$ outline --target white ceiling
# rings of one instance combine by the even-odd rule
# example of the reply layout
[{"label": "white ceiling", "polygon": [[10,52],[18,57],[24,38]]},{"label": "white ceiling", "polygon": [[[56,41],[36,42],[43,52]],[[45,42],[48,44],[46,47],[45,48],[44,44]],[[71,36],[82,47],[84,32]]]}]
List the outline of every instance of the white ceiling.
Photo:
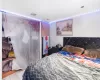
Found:
[{"label": "white ceiling", "polygon": [[[84,13],[96,10],[96,9],[100,9],[100,0],[2,0],[2,8],[9,11],[14,12],[28,16],[44,20],[50,19],[47,21],[52,21],[65,18],[75,15]],[[32,16],[31,13],[33,13],[37,14],[36,16]],[[84,8],[81,8],[79,7],[84,6]]]}]

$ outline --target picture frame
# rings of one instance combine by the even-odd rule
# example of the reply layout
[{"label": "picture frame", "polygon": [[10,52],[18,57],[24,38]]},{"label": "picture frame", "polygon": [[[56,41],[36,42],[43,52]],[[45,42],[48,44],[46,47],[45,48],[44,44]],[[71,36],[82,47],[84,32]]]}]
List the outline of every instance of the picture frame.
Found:
[{"label": "picture frame", "polygon": [[56,35],[59,36],[72,36],[73,34],[73,19],[69,19],[69,20],[60,21],[56,23]]}]

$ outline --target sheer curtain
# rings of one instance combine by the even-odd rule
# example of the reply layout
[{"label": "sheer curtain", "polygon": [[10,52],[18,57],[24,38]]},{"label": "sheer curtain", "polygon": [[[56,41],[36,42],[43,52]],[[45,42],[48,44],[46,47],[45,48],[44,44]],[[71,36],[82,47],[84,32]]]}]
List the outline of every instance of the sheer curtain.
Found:
[{"label": "sheer curtain", "polygon": [[40,23],[39,21],[35,21],[30,19],[28,19],[14,15],[13,14],[3,13],[3,24],[5,35],[6,37],[10,37],[11,39],[12,44],[14,49],[14,51],[16,58],[16,60],[17,64],[21,67],[19,68],[25,69],[28,65],[33,64],[40,59]]}]

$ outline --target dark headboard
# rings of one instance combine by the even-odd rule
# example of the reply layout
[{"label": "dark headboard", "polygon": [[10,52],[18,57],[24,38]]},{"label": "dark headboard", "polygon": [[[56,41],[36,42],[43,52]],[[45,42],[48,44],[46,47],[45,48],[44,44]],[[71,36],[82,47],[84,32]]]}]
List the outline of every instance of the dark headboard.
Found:
[{"label": "dark headboard", "polygon": [[98,49],[99,48],[100,50],[100,37],[64,37],[63,40],[63,46],[68,45],[70,45],[83,48],[86,49]]}]

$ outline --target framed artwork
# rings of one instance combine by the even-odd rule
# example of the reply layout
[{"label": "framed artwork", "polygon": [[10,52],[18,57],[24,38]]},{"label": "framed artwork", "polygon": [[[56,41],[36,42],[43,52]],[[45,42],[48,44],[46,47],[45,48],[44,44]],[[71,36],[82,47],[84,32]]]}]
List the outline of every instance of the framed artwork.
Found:
[{"label": "framed artwork", "polygon": [[60,21],[56,23],[56,35],[59,36],[72,36],[73,34],[73,19],[69,19],[69,20]]}]

